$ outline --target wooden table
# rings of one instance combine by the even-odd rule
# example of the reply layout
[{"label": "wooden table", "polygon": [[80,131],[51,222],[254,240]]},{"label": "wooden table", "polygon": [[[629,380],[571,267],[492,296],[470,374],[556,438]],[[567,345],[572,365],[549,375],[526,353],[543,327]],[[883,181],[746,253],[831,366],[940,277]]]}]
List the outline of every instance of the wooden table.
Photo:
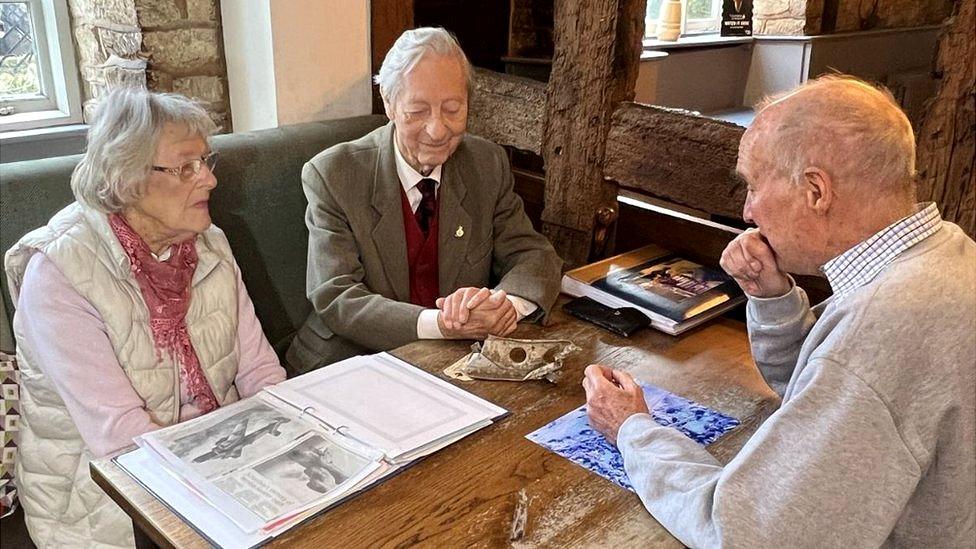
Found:
[{"label": "wooden table", "polygon": [[[566,315],[557,307],[548,327],[521,325],[513,337],[571,339],[584,349],[564,362],[564,376],[558,384],[473,381],[459,385],[511,411],[508,417],[427,458],[402,473],[274,540],[271,545],[294,547],[396,547],[418,545],[445,547],[533,546],[678,547],[682,545],[647,513],[637,496],[525,439],[525,435],[584,403],[584,394],[580,382],[585,365],[598,362],[625,369],[649,382],[741,419],[743,425],[708,448],[719,461],[727,463],[779,402],[774,392],[764,383],[751,358],[744,324],[724,317],[677,338],[648,329],[626,340]],[[91,463],[91,473],[96,482],[132,517],[135,526],[160,546],[207,547],[206,541],[108,459]],[[399,348],[392,354],[443,377],[442,370],[468,352],[469,342],[422,341]],[[519,490],[524,488],[530,500],[524,537],[513,544],[508,537]]]}]

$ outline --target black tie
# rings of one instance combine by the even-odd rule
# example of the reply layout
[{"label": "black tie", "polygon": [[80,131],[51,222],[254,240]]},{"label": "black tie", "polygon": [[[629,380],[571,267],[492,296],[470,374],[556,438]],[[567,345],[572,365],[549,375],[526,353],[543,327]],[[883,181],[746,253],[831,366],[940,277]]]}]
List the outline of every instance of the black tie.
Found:
[{"label": "black tie", "polygon": [[436,194],[435,189],[436,181],[429,178],[423,178],[416,186],[422,195],[421,201],[415,213],[415,217],[418,224],[425,236],[429,234],[430,223],[436,212]]}]

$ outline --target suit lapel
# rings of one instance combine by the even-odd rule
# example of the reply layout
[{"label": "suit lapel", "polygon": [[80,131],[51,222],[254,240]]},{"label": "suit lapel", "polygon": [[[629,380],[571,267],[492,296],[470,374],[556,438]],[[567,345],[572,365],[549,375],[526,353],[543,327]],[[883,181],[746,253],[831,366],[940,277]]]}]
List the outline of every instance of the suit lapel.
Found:
[{"label": "suit lapel", "polygon": [[465,260],[471,232],[471,217],[463,205],[467,190],[465,183],[453,159],[457,156],[457,151],[445,164],[439,189],[440,195],[438,221],[439,228],[438,233],[439,290],[443,296],[454,289],[462,264]]},{"label": "suit lapel", "polygon": [[407,258],[407,250],[401,201],[401,184],[397,173],[393,148],[393,123],[388,123],[380,136],[381,142],[379,147],[372,185],[371,205],[380,216],[371,234],[375,247],[379,254],[385,274],[399,301],[409,301],[409,272]]}]

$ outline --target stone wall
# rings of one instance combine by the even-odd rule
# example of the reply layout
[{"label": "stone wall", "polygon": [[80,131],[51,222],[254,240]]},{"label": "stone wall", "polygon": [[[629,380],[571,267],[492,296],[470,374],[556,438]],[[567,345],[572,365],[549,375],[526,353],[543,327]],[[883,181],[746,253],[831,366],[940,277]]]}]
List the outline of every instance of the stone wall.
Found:
[{"label": "stone wall", "polygon": [[146,61],[141,52],[142,34],[132,0],[68,0],[73,32],[76,43],[78,63],[83,89],[85,119],[89,120],[98,98],[104,95],[109,88],[120,85],[146,86]]},{"label": "stone wall", "polygon": [[756,35],[813,35],[893,28],[900,28],[939,24],[950,14],[953,0],[754,0],[754,26]]},{"label": "stone wall", "polygon": [[134,0],[143,37],[143,50],[148,56],[147,85],[152,90],[180,93],[201,101],[223,133],[232,131],[229,113],[230,104],[227,88],[226,69],[222,45],[222,35],[218,0]]},{"label": "stone wall", "polygon": [[[812,33],[808,32],[808,7],[816,14],[818,4],[822,10],[823,0],[754,0],[754,35],[776,35],[799,36]],[[819,22],[809,21],[819,28]]]},{"label": "stone wall", "polygon": [[117,85],[136,85],[159,91],[181,93],[201,101],[223,133],[231,131],[229,104],[218,0],[69,0],[85,103],[85,119],[89,119],[94,106],[107,90]]}]

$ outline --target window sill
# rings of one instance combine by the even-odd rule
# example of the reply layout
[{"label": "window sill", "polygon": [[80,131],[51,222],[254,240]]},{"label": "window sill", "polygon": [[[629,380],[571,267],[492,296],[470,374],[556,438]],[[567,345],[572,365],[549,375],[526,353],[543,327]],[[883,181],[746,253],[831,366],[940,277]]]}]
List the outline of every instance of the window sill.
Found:
[{"label": "window sill", "polygon": [[754,37],[756,41],[765,42],[823,42],[840,41],[854,39],[862,40],[867,38],[916,32],[940,31],[943,28],[941,24],[910,27],[904,27],[863,31],[816,35],[791,36],[777,35],[758,35]]},{"label": "window sill", "polygon": [[664,51],[648,50],[646,49],[641,52],[640,59],[641,62],[649,61],[654,60],[661,60],[667,58],[669,54]]},{"label": "window sill", "polygon": [[0,137],[12,132],[16,133],[69,124],[77,124],[82,122],[81,113],[73,114],[56,109],[48,110],[16,113],[0,117]]},{"label": "window sill", "polygon": [[732,36],[728,36],[724,37],[717,34],[700,34],[680,37],[677,41],[665,41],[649,38],[643,40],[643,47],[645,51],[665,51],[674,49],[712,47],[717,47],[742,44],[749,44],[753,42],[754,38],[750,36],[744,36],[740,37]]},{"label": "window sill", "polygon": [[85,123],[17,131],[0,131],[0,163],[4,163],[78,153],[84,152],[88,127]]},{"label": "window sill", "polygon": [[751,124],[756,114],[752,108],[746,107],[741,108],[727,109],[719,111],[704,113],[701,115],[706,117],[735,124],[742,127],[748,128]]}]

